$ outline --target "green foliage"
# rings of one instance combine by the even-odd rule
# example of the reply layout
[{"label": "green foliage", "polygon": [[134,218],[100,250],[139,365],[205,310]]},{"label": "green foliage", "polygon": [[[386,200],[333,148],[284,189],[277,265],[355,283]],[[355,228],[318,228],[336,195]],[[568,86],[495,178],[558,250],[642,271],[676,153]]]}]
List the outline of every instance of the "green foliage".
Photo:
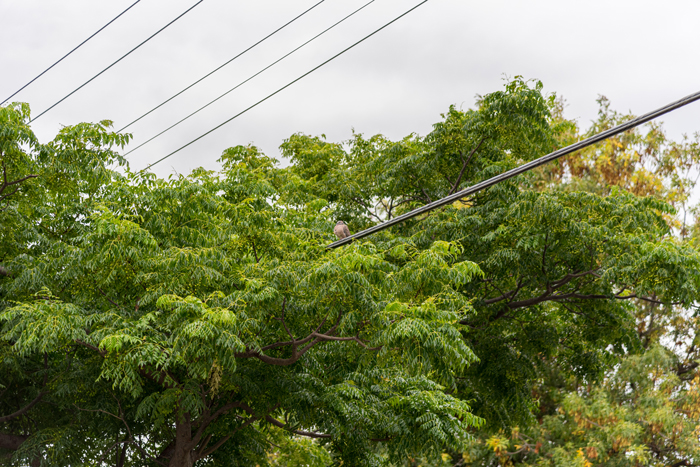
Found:
[{"label": "green foliage", "polygon": [[[641,197],[622,183],[606,191],[547,188],[548,174],[540,172],[496,185],[487,191],[338,250],[326,250],[335,222],[341,218],[355,231],[444,196],[546,153],[576,127],[558,118],[556,97],[542,95],[542,84],[515,77],[503,90],[480,97],[475,110],[450,109],[425,137],[413,134],[399,141],[356,135],[344,145],[301,134],[292,135],[280,148],[292,164],[284,169],[253,146],[237,146],[223,151],[220,171],[197,170],[165,179],[131,171],[115,150],[130,138],[110,132],[108,122],[65,127],[52,143],[38,144],[27,124],[29,108],[17,105],[0,108],[0,147],[8,176],[19,189],[0,199],[7,206],[0,214],[0,324],[3,388],[11,399],[1,396],[0,449],[7,445],[14,464],[87,465],[376,465],[529,462],[586,463],[591,445],[621,453],[631,462],[647,462],[652,455],[641,420],[653,413],[665,433],[686,415],[685,435],[698,415],[689,413],[695,389],[670,377],[661,389],[641,369],[697,368],[653,346],[660,334],[655,325],[640,334],[644,303],[666,310],[656,318],[694,339],[692,320],[678,320],[671,310],[693,306],[700,284],[700,257],[688,244],[673,238],[674,207],[659,196]],[[625,377],[642,389],[650,408],[626,400]],[[600,433],[574,431],[582,416],[602,426]],[[579,391],[581,381],[598,381],[618,389]],[[667,406],[653,402],[670,389]],[[545,378],[565,382],[552,391]]]}]

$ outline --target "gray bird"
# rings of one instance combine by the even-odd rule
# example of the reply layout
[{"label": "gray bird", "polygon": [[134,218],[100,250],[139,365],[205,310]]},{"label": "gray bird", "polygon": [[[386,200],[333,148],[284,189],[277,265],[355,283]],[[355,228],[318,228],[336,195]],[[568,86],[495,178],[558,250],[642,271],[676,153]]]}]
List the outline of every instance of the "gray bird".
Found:
[{"label": "gray bird", "polygon": [[336,225],[335,224],[334,232],[338,239],[343,239],[351,235],[349,230],[346,224],[342,221],[338,221]]}]

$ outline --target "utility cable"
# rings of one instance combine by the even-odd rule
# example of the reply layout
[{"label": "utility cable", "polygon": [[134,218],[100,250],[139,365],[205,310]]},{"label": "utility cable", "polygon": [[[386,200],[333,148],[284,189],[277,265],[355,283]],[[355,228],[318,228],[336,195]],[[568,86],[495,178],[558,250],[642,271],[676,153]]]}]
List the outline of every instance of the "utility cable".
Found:
[{"label": "utility cable", "polygon": [[390,25],[428,1],[424,0],[376,30],[327,60],[277,90],[254,104],[225,121],[191,141],[144,168],[140,172],[145,171],[182,150],[211,133],[253,108],[272,97],[280,92],[333,60],[346,52]]},{"label": "utility cable", "polygon": [[17,94],[35,81],[79,48],[112,23],[124,14],[130,9],[142,0],[137,0],[135,2],[106,24],[101,28],[86,39],[42,72],[33,79],[23,86],[18,90],[0,103],[2,105]]},{"label": "utility cable", "polygon": [[256,73],[206,104],[167,128],[124,154],[126,156],[185,121],[207,107],[225,96],[244,84],[262,73],[298,50],[349,18],[375,1],[376,0],[370,0],[370,1],[323,31],[294,49],[288,53]]},{"label": "utility cable", "polygon": [[672,103],[605,131],[531,161],[467,188],[444,198],[440,199],[387,221],[330,244],[325,248],[334,249],[349,243],[354,239],[363,238],[415,217],[451,203],[535,168],[618,134],[636,127],[653,119],[691,103],[700,100],[700,91]]},{"label": "utility cable", "polygon": [[199,0],[198,2],[178,16],[156,32],[108,66],[84,83],[47,109],[35,117],[31,119],[29,123],[34,121],[69,97],[92,81],[143,45],[157,35],[204,1],[205,0]]},{"label": "utility cable", "polygon": [[235,60],[283,29],[315,8],[326,0],[322,0],[317,3],[294,18],[246,49],[235,56],[212,71],[188,86],[150,110],[117,131],[119,133],[159,108],[165,104],[194,86],[222,68]]}]

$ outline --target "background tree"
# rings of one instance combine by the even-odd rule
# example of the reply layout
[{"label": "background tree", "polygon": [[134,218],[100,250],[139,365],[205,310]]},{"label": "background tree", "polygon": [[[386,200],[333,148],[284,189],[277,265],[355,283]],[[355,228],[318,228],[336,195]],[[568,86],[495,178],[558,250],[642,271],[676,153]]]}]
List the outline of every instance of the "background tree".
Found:
[{"label": "background tree", "polygon": [[[461,380],[460,397],[475,401],[476,412],[487,420],[487,426],[478,433],[488,458],[470,457],[475,465],[523,460],[522,438],[517,449],[500,441],[508,438],[498,430],[524,437],[525,428],[562,408],[554,401],[598,381],[608,382],[618,377],[607,372],[627,356],[646,362],[645,352],[666,339],[688,344],[683,348],[666,349],[667,363],[692,381],[698,358],[694,340],[697,327],[692,310],[697,296],[696,252],[686,244],[679,243],[672,233],[688,234],[683,227],[697,173],[697,137],[678,143],[667,140],[660,125],[648,125],[646,135],[642,130],[629,132],[519,179],[516,183],[501,185],[413,224],[394,237],[383,232],[385,241],[410,236],[412,246],[428,245],[435,237],[459,242],[485,273],[484,280],[466,285],[465,295],[473,300],[474,316],[461,321],[472,328],[462,334],[481,361],[467,369]],[[471,183],[547,151],[547,144],[566,145],[634,117],[612,112],[606,99],[601,98],[600,119],[583,135],[576,124],[562,118],[563,100],[519,97],[533,107],[518,106],[527,117],[508,119],[511,124],[543,129],[542,120],[526,120],[533,115],[544,115],[547,131],[542,133],[539,147],[534,145],[515,160],[508,140],[492,139],[495,157],[480,159],[479,131],[498,132],[463,123],[485,111],[484,105],[504,95],[497,93],[479,101],[480,108],[462,113],[453,108],[425,139],[414,135],[395,144],[378,135],[367,139],[358,134],[348,148],[354,163],[337,163],[337,180],[359,179],[358,189],[365,189],[364,199],[346,195],[346,206],[361,206],[362,219],[352,218],[358,229],[392,213],[392,206],[406,209],[452,192],[453,180],[465,175]],[[659,448],[636,439],[637,445],[661,462],[688,462],[695,448],[688,448],[697,417],[692,415],[683,430],[684,443]],[[551,438],[543,461],[551,462],[552,449],[578,460],[579,450]],[[550,392],[552,381],[569,381],[568,389],[555,398]],[[514,101],[527,84],[510,84],[506,90]],[[472,167],[462,169],[457,162],[476,149]],[[442,154],[451,154],[452,172],[439,163]],[[685,417],[683,397],[676,405],[675,420]],[[617,448],[613,463],[633,451]],[[424,181],[425,191],[411,186],[411,179]],[[683,381],[675,387],[675,391],[694,391]],[[399,187],[399,195],[381,197],[392,187]],[[454,463],[466,463],[461,453],[454,453]],[[382,180],[383,185],[372,192],[372,180]],[[535,437],[532,446],[546,442]],[[483,175],[474,170],[482,164]],[[561,455],[553,465],[563,462]]]},{"label": "background tree", "polygon": [[[538,423],[482,431],[464,456],[454,455],[454,463],[461,465],[542,465],[587,466],[592,465],[667,466],[698,465],[700,460],[697,428],[700,424],[698,405],[698,323],[694,295],[690,295],[691,300],[672,303],[631,299],[629,312],[634,328],[634,345],[626,346],[625,352],[612,357],[599,378],[571,375],[558,359],[546,359],[532,394],[538,405],[534,410]],[[688,235],[687,215],[694,210],[688,201],[697,182],[698,134],[679,143],[668,140],[660,125],[648,125],[646,135],[640,130],[627,133],[564,159],[559,163],[542,167],[528,183],[540,190],[574,192],[580,190],[609,195],[619,187],[641,196],[654,196],[679,209],[662,215],[669,229],[668,239],[677,243]],[[632,117],[611,111],[609,102],[601,96],[599,118],[587,132],[581,135],[575,122],[564,122],[561,115],[563,101],[558,101],[554,114],[560,123],[559,141],[563,146]],[[655,280],[663,282],[667,276],[665,272]],[[686,238],[686,243],[693,244],[694,238]]]}]

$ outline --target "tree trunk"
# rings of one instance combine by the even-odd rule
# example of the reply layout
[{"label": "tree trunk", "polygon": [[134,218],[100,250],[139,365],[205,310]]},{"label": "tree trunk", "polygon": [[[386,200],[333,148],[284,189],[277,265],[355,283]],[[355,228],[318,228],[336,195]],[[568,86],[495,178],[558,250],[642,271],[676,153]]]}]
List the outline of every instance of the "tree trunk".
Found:
[{"label": "tree trunk", "polygon": [[[15,435],[0,433],[0,449],[4,449],[12,451],[15,451],[30,437],[21,435]],[[34,458],[31,463],[31,467],[39,467],[43,458],[39,455]]]},{"label": "tree trunk", "polygon": [[128,444],[127,442],[129,439],[128,433],[125,437],[122,448],[120,453],[118,446],[116,450],[117,456],[116,463],[116,467],[124,467],[125,462],[126,460],[126,456]]},{"label": "tree trunk", "polygon": [[191,424],[189,416],[186,413],[182,418],[176,422],[176,435],[172,457],[170,458],[169,467],[192,467],[194,463],[194,455],[192,443]]},{"label": "tree trunk", "polygon": [[0,448],[10,450],[17,450],[20,446],[29,436],[13,435],[0,433]]}]

